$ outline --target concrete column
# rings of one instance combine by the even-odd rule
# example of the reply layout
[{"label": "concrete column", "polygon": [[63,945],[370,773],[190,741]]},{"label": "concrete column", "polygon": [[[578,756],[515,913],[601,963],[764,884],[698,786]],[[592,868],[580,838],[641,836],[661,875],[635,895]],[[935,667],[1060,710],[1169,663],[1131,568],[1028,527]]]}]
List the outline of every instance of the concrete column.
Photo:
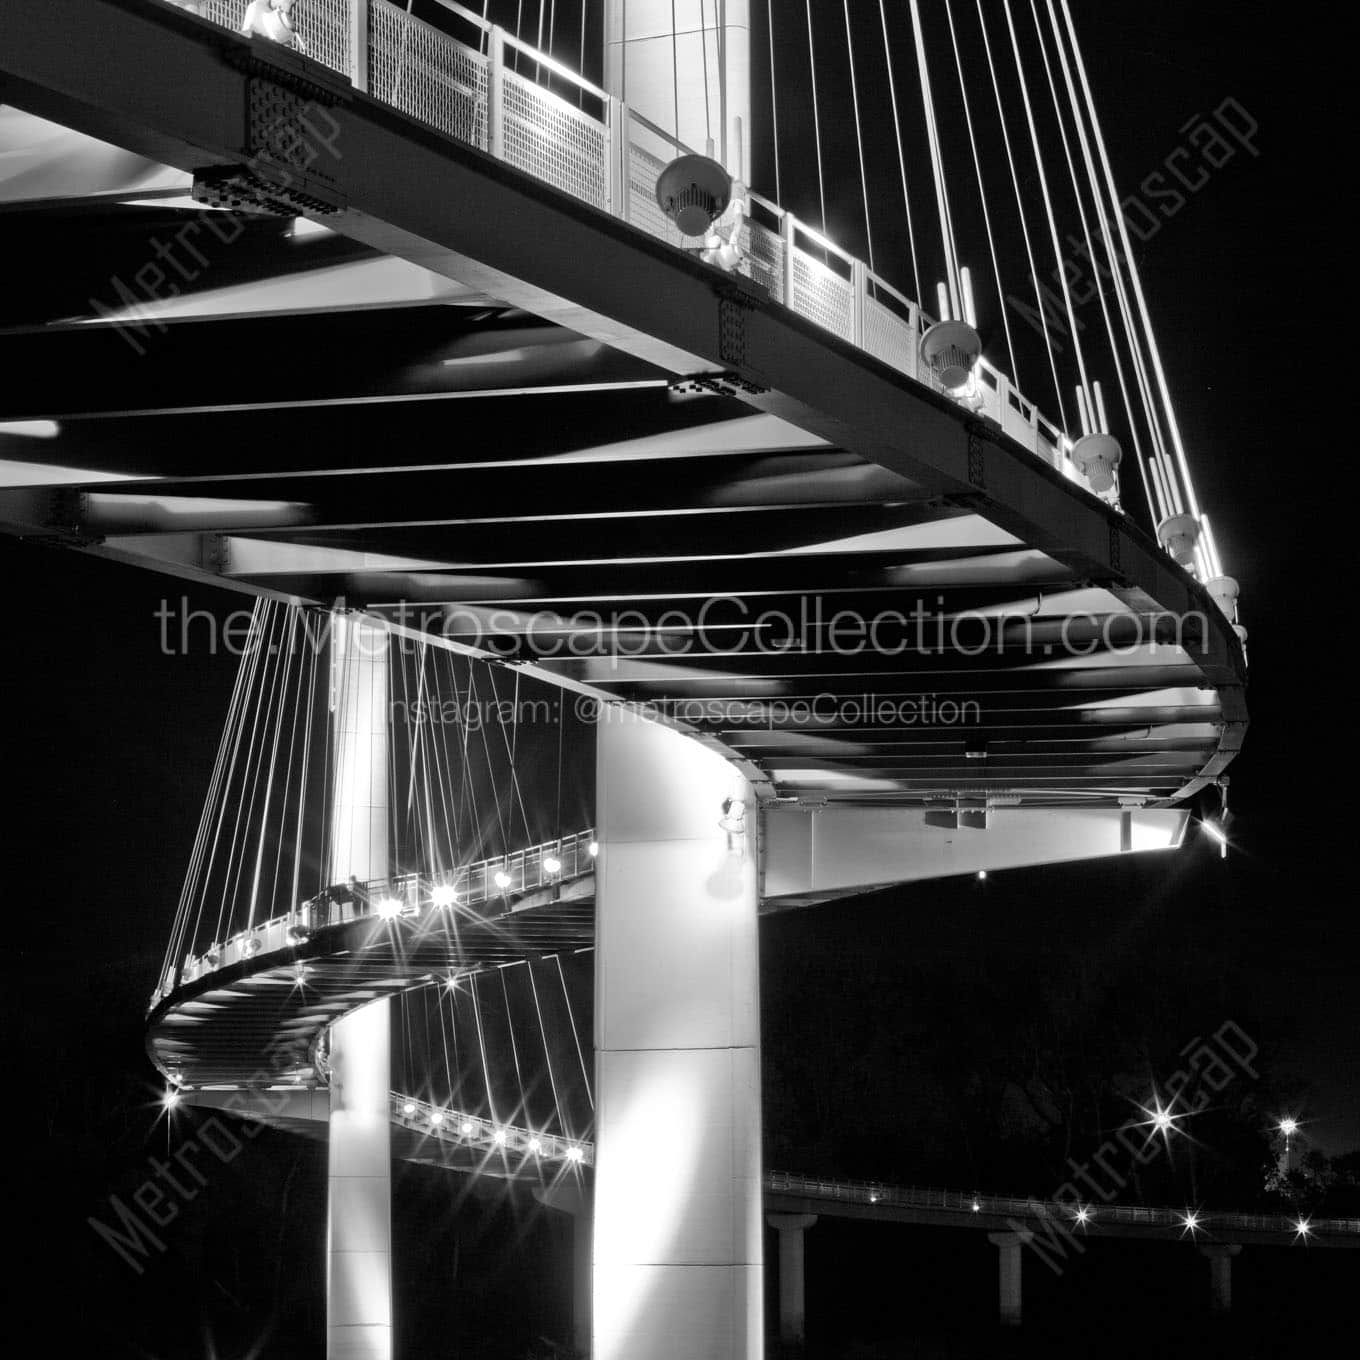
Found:
[{"label": "concrete column", "polygon": [[[335,1023],[330,1030],[331,1073],[328,1166],[327,1360],[392,1360],[389,1092],[390,1088],[389,1003],[385,1000],[370,1004]],[[330,883],[385,878],[389,872],[387,632],[343,615],[333,615],[331,704],[332,708],[335,774],[332,792]]]},{"label": "concrete column", "polygon": [[1210,1275],[1210,1311],[1216,1315],[1227,1315],[1232,1309],[1232,1259],[1240,1253],[1242,1246],[1235,1244],[1215,1244],[1200,1247],[1200,1252],[1208,1259]]},{"label": "concrete column", "polygon": [[533,1194],[540,1203],[571,1217],[573,1237],[573,1348],[584,1356],[589,1353],[591,1341],[592,1251],[592,1210],[589,1194],[578,1184],[556,1184],[534,1189]]},{"label": "concrete column", "polygon": [[[596,933],[597,1156],[594,1217],[593,1360],[759,1360],[763,1340],[759,1035],[754,803],[743,779],[724,759],[689,738],[637,715],[605,709],[598,730]],[[728,799],[744,799],[744,809],[723,806]]]},{"label": "concrete column", "polygon": [[1022,1246],[1032,1239],[1032,1233],[1025,1231],[989,1233],[987,1239],[999,1248],[999,1320],[1005,1326],[1020,1326],[1022,1318],[1022,1275],[1021,1252]]},{"label": "concrete column", "polygon": [[789,1347],[800,1347],[806,1342],[805,1271],[805,1231],[817,1223],[817,1216],[808,1214],[797,1215],[773,1213],[766,1216],[768,1223],[777,1230],[779,1238],[779,1331],[781,1343]]},{"label": "concrete column", "polygon": [[733,175],[750,180],[751,99],[750,88],[750,0],[705,0],[701,10],[700,0],[675,0],[675,39],[672,43],[672,0],[605,0],[605,89],[668,133],[676,134],[674,70],[678,66],[679,140],[702,154],[710,134],[715,144],[714,153]]}]

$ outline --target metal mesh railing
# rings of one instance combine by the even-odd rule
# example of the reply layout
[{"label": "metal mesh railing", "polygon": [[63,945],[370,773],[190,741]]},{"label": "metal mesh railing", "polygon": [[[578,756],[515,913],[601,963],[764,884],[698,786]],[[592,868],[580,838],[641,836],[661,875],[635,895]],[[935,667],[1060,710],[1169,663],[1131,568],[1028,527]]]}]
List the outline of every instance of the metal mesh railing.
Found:
[{"label": "metal mesh railing", "polygon": [[796,245],[793,249],[792,273],[792,296],[787,301],[792,310],[845,340],[853,341],[855,333],[855,292],[851,281]]},{"label": "metal mesh railing", "polygon": [[538,179],[596,207],[608,209],[610,203],[609,166],[609,132],[604,125],[528,79],[508,71],[503,74],[502,93],[504,160]]},{"label": "metal mesh railing", "polygon": [[447,135],[482,149],[488,147],[488,59],[385,0],[371,0],[369,15],[369,92],[380,100]]},{"label": "metal mesh railing", "polygon": [[[303,4],[296,5],[292,13],[293,28],[304,45],[306,55],[338,73],[348,76],[351,70],[350,0],[308,0]],[[235,32],[240,32],[250,0],[196,0],[201,16]]]},{"label": "metal mesh railing", "polygon": [[909,323],[883,304],[867,296],[863,302],[863,347],[870,354],[911,377],[917,377],[917,335]]}]

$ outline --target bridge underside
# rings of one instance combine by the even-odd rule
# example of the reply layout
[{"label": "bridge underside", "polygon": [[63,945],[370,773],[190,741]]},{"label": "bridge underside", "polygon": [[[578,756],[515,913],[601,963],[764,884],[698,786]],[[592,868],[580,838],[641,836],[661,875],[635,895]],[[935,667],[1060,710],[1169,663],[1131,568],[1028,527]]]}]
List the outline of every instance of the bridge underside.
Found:
[{"label": "bridge underside", "polygon": [[[1225,767],[1244,730],[1240,650],[1216,608],[1127,521],[957,407],[793,317],[742,305],[748,353],[761,325],[771,329],[757,384],[714,352],[724,300],[714,274],[644,237],[596,241],[599,279],[665,280],[648,322],[685,345],[641,344],[581,306],[540,301],[554,322],[527,313],[506,277],[468,266],[466,284],[307,221],[208,214],[188,199],[185,173],[101,145],[9,108],[0,117],[9,167],[0,185],[0,243],[11,260],[69,241],[70,271],[20,277],[5,298],[0,355],[9,378],[0,406],[0,523],[12,533],[247,592],[347,604],[591,696],[645,703],[737,757],[762,796],[974,810],[1010,806],[1153,806],[1182,796]],[[157,301],[129,288],[149,264],[167,278]],[[449,142],[438,157],[466,175],[486,170]],[[585,210],[534,202],[544,224]],[[711,337],[695,344],[694,304],[710,315]]]}]

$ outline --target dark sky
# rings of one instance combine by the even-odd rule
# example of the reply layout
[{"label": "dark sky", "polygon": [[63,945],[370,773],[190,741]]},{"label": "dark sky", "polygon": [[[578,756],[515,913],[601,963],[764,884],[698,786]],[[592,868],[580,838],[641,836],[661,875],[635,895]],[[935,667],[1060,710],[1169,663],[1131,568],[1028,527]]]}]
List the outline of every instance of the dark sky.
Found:
[{"label": "dark sky", "polygon": [[[1360,1007],[1356,983],[1349,710],[1351,645],[1343,630],[1352,572],[1351,532],[1333,522],[1351,460],[1349,359],[1338,245],[1348,231],[1349,123],[1312,103],[1320,47],[1343,40],[1310,20],[1282,24],[1279,7],[1253,3],[1083,0],[1076,9],[1120,179],[1127,187],[1158,168],[1183,139],[1182,125],[1232,97],[1259,122],[1259,157],[1236,155],[1138,253],[1202,498],[1215,517],[1221,549],[1242,585],[1242,612],[1251,636],[1251,732],[1232,773],[1235,851],[1224,864],[1196,837],[1178,857],[1123,873],[1110,866],[999,875],[986,884],[931,885],[767,927],[770,957],[894,950],[904,975],[926,946],[942,970],[992,950],[1021,960],[1034,940],[1079,937],[1090,959],[1112,959],[1124,979],[1172,974],[1186,992],[1203,987],[1202,1019],[1215,1023],[1225,1005],[1246,1006],[1280,1084],[1295,1093],[1317,1144],[1332,1153],[1360,1145]],[[207,608],[237,608],[236,598],[56,551],[0,539],[9,610],[0,689],[9,718],[0,748],[11,804],[5,831],[10,926],[0,964],[10,1015],[12,1083],[29,1107],[79,1110],[109,1084],[86,1068],[95,1031],[126,1034],[129,1054],[171,920],[233,677],[228,658],[160,656],[154,610],[165,595]],[[943,1041],[928,1025],[914,1032],[923,1047]]]}]

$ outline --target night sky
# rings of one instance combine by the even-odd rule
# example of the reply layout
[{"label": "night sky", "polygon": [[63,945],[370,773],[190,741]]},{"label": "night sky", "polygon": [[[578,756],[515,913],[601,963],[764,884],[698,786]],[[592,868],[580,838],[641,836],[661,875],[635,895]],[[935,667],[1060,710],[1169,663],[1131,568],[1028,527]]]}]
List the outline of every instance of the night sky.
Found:
[{"label": "night sky", "polygon": [[[1301,71],[1340,36],[1257,3],[1087,3],[1075,6],[1121,185],[1135,185],[1183,141],[1182,125],[1231,97],[1259,122],[1259,156],[1235,155],[1138,252],[1201,497],[1212,513],[1250,634],[1252,728],[1231,773],[1234,849],[1226,861],[1198,834],[1174,857],[940,882],[767,921],[762,927],[768,1163],[789,1169],[1028,1193],[1051,1191],[1058,1178],[1049,1143],[1025,1136],[1005,1109],[969,1102],[991,1060],[1020,1062],[1020,1037],[1043,1035],[1044,1060],[1072,1073],[1173,1071],[1181,1047],[1232,1019],[1261,1046],[1260,1080],[1233,1093],[1234,1115],[1206,1125],[1200,1175],[1234,1193],[1233,1171],[1215,1162],[1214,1139],[1287,1106],[1305,1120],[1308,1142],[1331,1156],[1360,1148],[1360,1001],[1356,993],[1348,618],[1352,531],[1333,522],[1351,457],[1349,352],[1339,302],[1350,125],[1301,98]],[[154,612],[164,597],[223,612],[241,599],[59,551],[1,539],[9,607],[0,759],[7,778],[8,941],[1,955],[10,1091],[11,1247],[19,1253],[19,1309],[33,1324],[29,1347],[78,1336],[107,1356],[244,1355],[312,1355],[319,1282],[315,1215],[279,1227],[278,1200],[314,1201],[325,1160],[267,1134],[204,1202],[147,1277],[135,1278],[93,1238],[85,1223],[165,1139],[139,1029],[172,918],[234,676],[229,657],[161,656]],[[541,1224],[514,1247],[529,1212],[516,1204],[464,1209],[481,1227],[455,1226],[450,1188],[435,1174],[406,1172],[396,1208],[410,1261],[410,1355],[497,1353],[451,1349],[456,1312],[434,1302],[450,1279],[433,1246],[459,1240],[483,1311],[528,1287],[534,1327],[561,1330],[557,1285],[533,1286],[561,1246]],[[837,1239],[845,1279],[872,1280],[890,1246],[867,1231]],[[961,1288],[940,1247],[911,1238],[917,1277],[940,1291]],[[854,247],[856,182],[834,174],[827,189]],[[990,1308],[993,1264],[982,1250],[978,1290],[955,1303]],[[1162,1281],[1154,1314],[1176,1317],[1182,1285]],[[1181,1166],[1147,1196],[1184,1192]],[[814,1286],[812,1308],[834,1309]]]}]

